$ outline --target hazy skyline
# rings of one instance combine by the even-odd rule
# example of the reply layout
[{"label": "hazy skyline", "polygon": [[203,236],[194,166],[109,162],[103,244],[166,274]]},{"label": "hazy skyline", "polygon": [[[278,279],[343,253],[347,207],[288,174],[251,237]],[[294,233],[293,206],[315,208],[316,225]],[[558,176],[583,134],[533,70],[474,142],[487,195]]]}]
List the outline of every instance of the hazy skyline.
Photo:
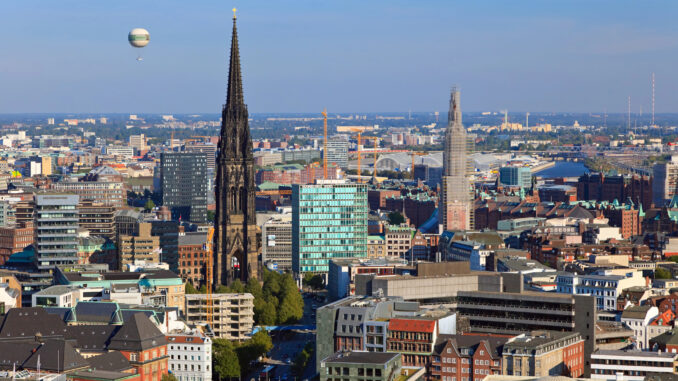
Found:
[{"label": "hazy skyline", "polygon": [[[628,95],[632,97],[632,112],[650,113],[650,73],[656,72],[656,112],[675,112],[677,77],[674,67],[678,59],[678,35],[672,18],[678,6],[674,1],[481,1],[317,1],[205,1],[191,2],[170,0],[97,2],[80,0],[1,2],[0,7],[0,28],[3,50],[0,66],[0,113],[45,112],[218,113],[225,99],[232,7],[237,7],[245,99],[251,112],[319,112],[325,106],[331,112],[363,112],[446,111],[450,86],[457,83],[462,91],[461,106],[464,111],[508,111],[625,112]],[[138,51],[127,44],[127,33],[134,27],[148,28],[151,38],[149,46],[141,50],[144,62],[135,61]]]}]

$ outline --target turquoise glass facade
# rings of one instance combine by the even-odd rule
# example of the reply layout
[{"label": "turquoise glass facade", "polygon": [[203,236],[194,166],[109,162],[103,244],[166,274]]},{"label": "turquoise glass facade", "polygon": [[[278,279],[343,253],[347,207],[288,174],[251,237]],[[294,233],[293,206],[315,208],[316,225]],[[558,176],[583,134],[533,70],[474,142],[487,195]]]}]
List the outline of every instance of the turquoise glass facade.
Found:
[{"label": "turquoise glass facade", "polygon": [[327,273],[329,269],[329,261],[338,258],[367,258],[367,238],[368,232],[367,221],[369,210],[367,198],[367,186],[363,184],[354,184],[342,183],[335,180],[312,185],[294,185],[292,195],[293,216],[292,221],[292,227],[293,271],[299,275],[307,272],[316,273]]}]

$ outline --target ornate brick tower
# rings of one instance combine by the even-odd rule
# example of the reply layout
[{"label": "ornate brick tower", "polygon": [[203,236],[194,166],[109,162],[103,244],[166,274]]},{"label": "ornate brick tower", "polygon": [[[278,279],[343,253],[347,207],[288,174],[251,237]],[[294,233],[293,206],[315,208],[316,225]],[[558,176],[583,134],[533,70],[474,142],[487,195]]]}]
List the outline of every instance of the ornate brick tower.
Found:
[{"label": "ornate brick tower", "polygon": [[235,14],[234,13],[227,97],[226,103],[222,111],[222,120],[217,160],[216,199],[216,207],[214,245],[214,284],[229,284],[236,279],[246,281],[251,277],[259,277],[260,268],[259,259],[259,246],[256,223],[255,210],[254,162],[252,151],[252,145],[248,123],[248,110],[244,102]]}]

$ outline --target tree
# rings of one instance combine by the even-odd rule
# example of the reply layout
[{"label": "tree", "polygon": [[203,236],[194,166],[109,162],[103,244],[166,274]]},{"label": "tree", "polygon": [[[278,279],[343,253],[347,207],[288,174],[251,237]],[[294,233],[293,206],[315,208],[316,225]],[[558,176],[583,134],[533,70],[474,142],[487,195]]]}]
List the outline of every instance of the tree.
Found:
[{"label": "tree", "polygon": [[267,352],[273,347],[272,340],[266,331],[262,330],[252,336],[252,338],[239,345],[235,349],[240,366],[241,371],[249,369],[251,363]]},{"label": "tree", "polygon": [[245,292],[249,293],[253,295],[255,299],[263,299],[264,296],[262,287],[258,280],[254,278],[250,278],[245,286]]},{"label": "tree", "polygon": [[305,273],[303,280],[303,284],[308,287],[310,287],[314,289],[322,289],[324,286],[324,282],[322,276],[315,274],[315,275],[311,273]]},{"label": "tree", "polygon": [[241,373],[241,368],[237,353],[236,352],[236,348],[231,341],[224,339],[214,339],[213,344],[213,357],[214,363],[213,368],[220,378],[228,378],[239,377]]},{"label": "tree", "polygon": [[209,210],[207,212],[207,220],[210,222],[214,222],[215,218],[215,211]]},{"label": "tree", "polygon": [[394,225],[399,225],[405,222],[405,219],[402,214],[396,211],[393,211],[388,214],[389,224]]},{"label": "tree", "polygon": [[300,320],[303,315],[303,305],[304,307],[303,299],[298,289],[294,280],[290,274],[284,274],[279,299],[280,303],[278,307],[278,315],[277,322],[280,324],[292,324]]},{"label": "tree", "polygon": [[151,211],[155,206],[155,203],[149,198],[144,205],[144,209],[147,211]]},{"label": "tree", "polygon": [[229,287],[224,285],[218,285],[215,290],[215,293],[231,293],[231,291]]},{"label": "tree", "polygon": [[309,286],[316,290],[324,288],[325,285],[322,276],[321,276],[317,274],[311,278],[309,282]]},{"label": "tree", "polygon": [[230,288],[230,292],[235,293],[244,293],[245,291],[245,287],[240,280],[241,279],[236,279],[236,280],[232,282],[229,288]]},{"label": "tree", "polygon": [[185,294],[197,294],[201,293],[189,282],[186,282],[185,287]]},{"label": "tree", "polygon": [[177,381],[177,379],[173,374],[167,373],[168,374],[163,374],[161,378],[161,381]]},{"label": "tree", "polygon": [[275,325],[277,316],[276,313],[276,307],[271,303],[261,300],[260,305],[261,305],[258,309],[255,305],[255,319],[257,322],[257,324],[266,326]]},{"label": "tree", "polygon": [[672,276],[670,271],[666,269],[661,267],[657,267],[655,271],[655,279],[672,279]]}]

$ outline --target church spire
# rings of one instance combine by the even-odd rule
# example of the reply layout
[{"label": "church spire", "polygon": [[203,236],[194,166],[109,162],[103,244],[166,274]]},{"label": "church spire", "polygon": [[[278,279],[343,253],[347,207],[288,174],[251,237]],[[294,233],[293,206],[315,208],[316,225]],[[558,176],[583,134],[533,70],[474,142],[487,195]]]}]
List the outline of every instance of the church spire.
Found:
[{"label": "church spire", "polygon": [[448,128],[450,127],[460,129],[458,128],[463,128],[462,121],[462,115],[460,105],[460,92],[456,86],[454,86],[451,91],[449,111],[448,112]]},{"label": "church spire", "polygon": [[244,103],[243,89],[241,72],[238,41],[235,8],[234,8],[232,37],[231,46],[229,68],[229,75],[227,97],[226,108],[243,105]]}]

